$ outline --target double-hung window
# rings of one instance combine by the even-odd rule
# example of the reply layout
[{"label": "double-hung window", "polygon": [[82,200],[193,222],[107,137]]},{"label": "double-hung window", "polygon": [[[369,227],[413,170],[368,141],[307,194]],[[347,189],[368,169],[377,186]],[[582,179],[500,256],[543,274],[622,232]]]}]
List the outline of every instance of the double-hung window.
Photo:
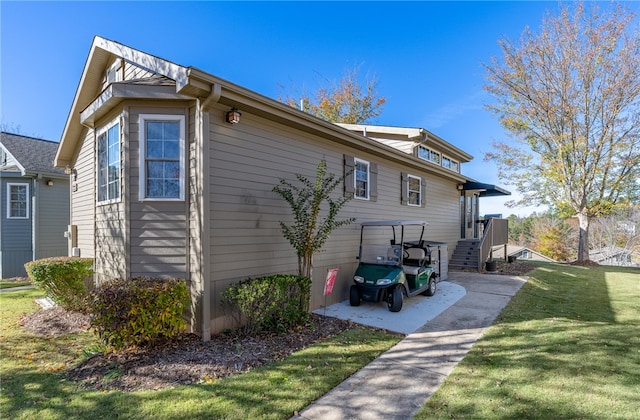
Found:
[{"label": "double-hung window", "polygon": [[185,160],[185,117],[173,115],[140,115],[140,200],[184,200]]},{"label": "double-hung window", "polygon": [[7,217],[10,219],[25,219],[29,218],[29,184],[25,183],[7,183]]},{"label": "double-hung window", "polygon": [[411,206],[421,206],[422,200],[421,178],[411,175],[407,175],[407,183],[408,199],[407,204]]},{"label": "double-hung window", "polygon": [[121,167],[119,123],[115,122],[110,124],[98,131],[97,140],[97,179],[98,183],[97,190],[97,200],[98,204],[105,204],[115,202],[120,200],[121,180],[120,172]]},{"label": "double-hung window", "polygon": [[426,199],[425,195],[426,191],[426,182],[424,178],[403,172],[401,174],[401,204],[407,206],[426,207]]},{"label": "double-hung window", "polygon": [[355,163],[354,185],[355,189],[354,197],[358,199],[362,199],[369,200],[369,187],[370,183],[369,166],[369,162],[367,161],[356,158]]}]

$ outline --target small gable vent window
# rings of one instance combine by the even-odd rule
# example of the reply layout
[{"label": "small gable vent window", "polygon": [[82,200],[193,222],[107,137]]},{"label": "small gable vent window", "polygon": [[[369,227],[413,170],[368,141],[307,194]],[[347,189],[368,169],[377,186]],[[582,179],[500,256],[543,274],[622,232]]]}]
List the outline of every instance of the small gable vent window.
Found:
[{"label": "small gable vent window", "polygon": [[184,200],[185,166],[185,117],[173,115],[140,115],[140,179],[139,192],[141,200]]},{"label": "small gable vent window", "polygon": [[0,166],[6,166],[7,164],[7,153],[4,151],[5,150],[0,148]]},{"label": "small gable vent window", "polygon": [[7,183],[7,217],[10,219],[27,219],[29,216],[29,184],[25,183]]},{"label": "small gable vent window", "polygon": [[122,81],[123,79],[122,73],[123,71],[122,60],[117,60],[114,64],[109,67],[106,71],[103,84],[105,86],[115,82]]}]

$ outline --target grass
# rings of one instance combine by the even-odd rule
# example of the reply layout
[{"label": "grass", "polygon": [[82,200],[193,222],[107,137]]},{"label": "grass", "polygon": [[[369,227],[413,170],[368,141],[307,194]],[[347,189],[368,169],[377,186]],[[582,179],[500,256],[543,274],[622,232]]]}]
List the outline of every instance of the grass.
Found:
[{"label": "grass", "polygon": [[640,270],[614,267],[581,267],[556,264],[544,264],[529,274],[529,281],[512,300],[499,317],[417,415],[416,419],[469,418],[534,419],[627,419],[638,418],[640,411]]},{"label": "grass", "polygon": [[[53,339],[37,338],[19,327],[20,315],[37,310],[34,298],[42,296],[36,289],[3,293],[0,297],[0,378],[0,418],[23,419],[83,419],[87,418],[168,419],[244,419],[248,418],[287,419],[330,390],[395,344],[401,337],[363,328],[355,328],[331,339],[298,352],[282,361],[242,374],[201,384],[156,391],[124,392],[106,392],[85,390],[66,380],[63,374],[65,368],[100,345],[90,332]],[[119,375],[115,370],[108,375]]]},{"label": "grass", "polygon": [[4,279],[0,280],[0,289],[13,288],[13,287],[28,286],[32,284],[28,281],[12,281]]}]

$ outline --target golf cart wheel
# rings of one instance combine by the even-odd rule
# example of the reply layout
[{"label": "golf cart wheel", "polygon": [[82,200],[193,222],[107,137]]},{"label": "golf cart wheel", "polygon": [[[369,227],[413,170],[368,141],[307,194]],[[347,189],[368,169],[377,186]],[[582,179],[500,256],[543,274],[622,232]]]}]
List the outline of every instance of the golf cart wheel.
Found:
[{"label": "golf cart wheel", "polygon": [[356,285],[352,285],[350,288],[350,305],[353,306],[359,306],[361,301],[360,291],[358,287]]},{"label": "golf cart wheel", "polygon": [[435,295],[437,289],[437,285],[436,280],[434,276],[431,276],[429,280],[428,288],[423,292],[421,294],[425,296],[431,296]]},{"label": "golf cart wheel", "polygon": [[401,287],[395,287],[392,292],[388,294],[387,299],[387,303],[389,311],[394,312],[398,312],[402,309],[403,301],[403,295]]}]

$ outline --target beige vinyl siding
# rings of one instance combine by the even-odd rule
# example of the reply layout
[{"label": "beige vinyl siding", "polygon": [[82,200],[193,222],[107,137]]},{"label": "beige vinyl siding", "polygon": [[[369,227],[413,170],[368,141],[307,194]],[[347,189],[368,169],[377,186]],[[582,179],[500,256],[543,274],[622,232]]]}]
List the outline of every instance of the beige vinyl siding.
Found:
[{"label": "beige vinyl siding", "polygon": [[77,172],[77,179],[75,183],[75,189],[72,185],[71,192],[72,201],[71,224],[77,225],[77,246],[80,250],[82,257],[95,257],[94,235],[95,219],[95,183],[94,160],[94,135],[93,130],[88,130],[84,129],[84,136],[79,153],[75,161],[74,167]]},{"label": "beige vinyl siding", "polygon": [[[129,145],[130,155],[129,159],[130,171],[128,180],[130,191],[129,199],[131,216],[130,235],[130,273],[131,277],[140,276],[149,276],[183,278],[187,278],[187,201],[140,201],[139,182],[140,145],[139,140],[139,114],[187,115],[186,107],[161,108],[150,106],[140,106],[132,104],[129,110]],[[189,147],[187,143],[184,147],[188,154]],[[189,170],[187,167],[185,175],[188,179]],[[188,166],[189,156],[186,156],[186,165]],[[190,123],[186,121],[186,131]]]},{"label": "beige vinyl siding", "polygon": [[[340,270],[333,294],[326,299],[327,305],[344,300],[347,296],[353,273],[357,264],[359,233],[359,223],[368,220],[393,219],[427,219],[430,223],[427,232],[427,239],[455,244],[459,236],[458,195],[455,182],[423,173],[415,173],[426,179],[426,208],[401,206],[401,172],[405,169],[400,165],[390,164],[378,157],[349,149],[326,140],[244,113],[239,124],[231,125],[223,123],[223,109],[211,112],[211,180],[211,251],[212,329],[219,331],[224,325],[223,314],[219,306],[222,291],[231,283],[247,278],[276,273],[297,273],[297,260],[294,249],[282,236],[279,221],[291,222],[289,206],[271,190],[282,177],[292,181],[299,172],[313,180],[318,162],[322,159],[327,160],[328,172],[342,175],[345,153],[378,164],[378,201],[351,200],[340,214],[340,218],[356,217],[358,222],[334,232],[322,251],[316,255],[312,293],[312,310],[324,304],[323,287],[327,269],[336,267]],[[338,197],[342,192],[341,186],[335,193]]]},{"label": "beige vinyl siding", "polygon": [[37,224],[37,240],[35,244],[35,258],[37,259],[55,256],[62,256],[67,255],[67,239],[63,236],[69,222],[69,183],[68,179],[52,179],[54,185],[50,186],[46,185],[48,178],[44,177],[38,181],[36,203],[38,207],[36,214],[38,215]]},{"label": "beige vinyl siding", "polygon": [[137,66],[129,62],[125,61],[124,72],[124,80],[133,80],[138,79],[152,77],[155,73]]},{"label": "beige vinyl siding", "polygon": [[[107,204],[98,204],[94,186],[93,203],[95,207],[95,226],[94,230],[95,240],[95,255],[94,270],[96,274],[94,278],[98,283],[116,278],[127,278],[127,238],[125,200],[127,189],[125,178],[125,145],[127,141],[127,131],[124,124],[123,109],[119,107],[109,113],[96,124],[96,131],[117,122],[119,130],[120,152],[120,197],[119,201]],[[94,179],[97,183],[97,163],[94,157]]]},{"label": "beige vinyl siding", "polygon": [[126,232],[124,224],[125,217],[124,204],[121,202],[104,205],[101,205],[96,208],[96,219],[95,236],[96,244],[95,261],[94,265],[99,281],[103,281],[115,278],[122,278],[126,277],[126,246],[125,239]]}]

